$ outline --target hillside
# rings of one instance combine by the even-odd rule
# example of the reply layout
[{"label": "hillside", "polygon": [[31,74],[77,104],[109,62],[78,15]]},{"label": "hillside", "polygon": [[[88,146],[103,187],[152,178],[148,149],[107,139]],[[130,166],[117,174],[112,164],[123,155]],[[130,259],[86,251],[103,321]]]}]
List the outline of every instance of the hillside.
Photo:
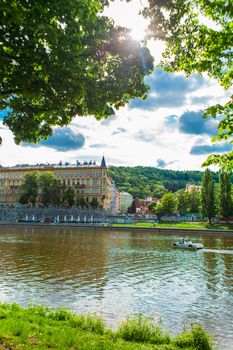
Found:
[{"label": "hillside", "polygon": [[[155,167],[144,167],[140,166],[132,167],[119,167],[111,166],[109,168],[109,172],[116,185],[121,191],[125,191],[131,193],[135,197],[143,198],[147,196],[158,197],[162,197],[166,192],[170,191],[174,192],[180,189],[185,188],[186,184],[201,184],[202,172],[200,171],[178,171],[154,168]],[[214,172],[214,181],[218,183],[218,175]]]}]

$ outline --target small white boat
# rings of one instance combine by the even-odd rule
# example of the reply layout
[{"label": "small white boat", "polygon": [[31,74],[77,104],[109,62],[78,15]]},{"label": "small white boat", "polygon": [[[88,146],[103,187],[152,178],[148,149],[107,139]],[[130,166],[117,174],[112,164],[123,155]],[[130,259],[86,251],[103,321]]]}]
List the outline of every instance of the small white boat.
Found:
[{"label": "small white boat", "polygon": [[199,243],[192,243],[192,241],[187,241],[183,239],[182,241],[176,242],[173,243],[172,246],[177,248],[181,248],[194,250],[201,249],[203,248],[203,244]]}]

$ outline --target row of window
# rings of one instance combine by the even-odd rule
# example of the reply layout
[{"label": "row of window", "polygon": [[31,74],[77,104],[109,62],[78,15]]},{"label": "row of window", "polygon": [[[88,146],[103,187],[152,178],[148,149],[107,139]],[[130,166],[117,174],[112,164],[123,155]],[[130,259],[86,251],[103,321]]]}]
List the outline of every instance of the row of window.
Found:
[{"label": "row of window", "polygon": [[4,186],[8,185],[12,186],[10,185],[17,186],[19,185],[19,182],[18,181],[10,180],[6,181],[8,180],[0,180],[0,187],[4,187]]},{"label": "row of window", "polygon": [[26,174],[15,173],[0,173],[0,179],[20,179]]},{"label": "row of window", "polygon": [[[104,188],[102,189],[94,188],[90,190],[90,189],[81,190],[81,193],[78,189],[77,194],[96,194],[103,193],[101,194],[105,193],[105,189]],[[6,198],[6,202],[9,203],[13,202],[11,203],[17,202],[17,198],[16,200],[16,202],[14,197],[7,196]],[[0,203],[4,203],[5,201],[5,197],[1,196],[0,199]]]},{"label": "row of window", "polygon": [[[6,202],[10,203],[14,203],[15,202],[15,198],[13,197],[6,197]],[[0,197],[0,203],[4,203],[5,202],[5,198],[4,197]]]},{"label": "row of window", "polygon": [[2,189],[0,189],[0,194],[5,194],[7,193],[12,194],[20,192],[19,191],[11,189],[6,189],[8,190]]},{"label": "row of window", "polygon": [[[89,171],[84,171],[82,172],[67,172],[69,173],[63,172],[56,172],[56,174],[57,176],[62,178],[71,177],[91,177],[89,176],[97,177],[101,175],[101,173],[98,171],[91,172]],[[0,179],[20,179],[26,174],[15,173],[0,173]],[[106,171],[103,171],[102,174],[102,176],[106,176]]]},{"label": "row of window", "polygon": [[105,179],[101,179],[99,182],[99,179],[94,178],[92,179],[76,179],[78,180],[72,179],[74,180],[69,179],[63,180],[63,184],[66,185],[70,186],[71,185],[92,185],[100,185],[98,184],[104,185],[106,184],[106,180]]},{"label": "row of window", "polygon": [[94,189],[85,189],[77,190],[77,194],[82,194],[86,193],[87,194],[93,193],[97,194],[102,193],[102,194],[105,193],[105,188],[100,189],[96,188],[92,188]]},{"label": "row of window", "polygon": [[[81,172],[71,172],[73,173],[67,172],[69,173],[63,172],[56,172],[56,174],[57,176],[62,178],[71,177],[79,177],[77,178],[84,177],[91,177],[89,176],[97,177],[101,175],[101,173],[98,171],[91,172],[89,171],[85,171]],[[104,171],[102,172],[102,176],[106,176],[106,171]]]}]

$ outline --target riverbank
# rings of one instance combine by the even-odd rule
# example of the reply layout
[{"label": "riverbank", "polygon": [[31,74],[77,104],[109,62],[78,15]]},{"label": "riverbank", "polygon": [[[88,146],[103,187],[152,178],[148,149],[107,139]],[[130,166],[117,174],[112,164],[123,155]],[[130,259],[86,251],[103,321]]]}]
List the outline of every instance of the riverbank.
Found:
[{"label": "riverbank", "polygon": [[84,224],[68,222],[64,223],[49,223],[27,222],[13,222],[1,221],[0,226],[19,227],[39,227],[43,228],[47,227],[62,228],[68,227],[71,228],[95,230],[108,231],[112,231],[116,230],[121,231],[139,231],[169,234],[178,234],[182,235],[189,234],[193,235],[198,234],[202,235],[203,234],[228,234],[233,235],[233,227],[231,226],[227,227],[222,225],[220,226],[210,226],[207,228],[203,225],[196,226],[191,223],[186,226],[179,224],[169,224],[165,223],[159,224],[146,223],[128,224],[100,224],[88,223]]},{"label": "riverbank", "polygon": [[121,224],[113,224],[112,226],[116,227],[120,226],[129,227],[152,228],[156,227],[157,228],[163,228],[184,229],[193,229],[210,231],[215,230],[228,231],[232,231],[233,233],[233,225],[221,224],[214,224],[210,225],[209,223],[205,222],[176,222],[178,223],[172,222],[163,222],[156,224],[149,222],[135,222],[137,223]]},{"label": "riverbank", "polygon": [[194,326],[175,337],[172,337],[163,331],[160,326],[156,325],[151,321],[139,315],[135,318],[124,322],[119,326],[118,330],[114,332],[105,328],[103,321],[99,318],[95,316],[85,315],[77,315],[65,309],[58,309],[57,311],[39,306],[35,307],[24,308],[16,304],[0,304],[0,349],[46,349],[50,348],[54,349],[105,350],[153,350],[176,350],[180,349],[195,350],[211,350],[212,348],[210,339],[206,332],[198,325]]}]

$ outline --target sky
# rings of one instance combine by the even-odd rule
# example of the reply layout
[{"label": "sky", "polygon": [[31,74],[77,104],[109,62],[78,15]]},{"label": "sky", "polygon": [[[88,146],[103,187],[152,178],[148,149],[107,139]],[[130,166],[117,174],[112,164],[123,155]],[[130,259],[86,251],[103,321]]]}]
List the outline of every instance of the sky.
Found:
[{"label": "sky", "polygon": [[[0,136],[4,139],[0,149],[0,163],[3,167],[18,164],[56,163],[60,161],[73,163],[77,160],[82,161],[96,160],[98,164],[104,154],[107,165],[124,166],[131,166],[142,165],[177,170],[200,170],[203,162],[209,154],[229,151],[233,148],[227,143],[211,143],[211,139],[217,132],[218,121],[208,118],[204,120],[201,117],[205,108],[216,103],[224,103],[230,95],[214,81],[205,76],[201,77],[195,74],[187,78],[181,73],[168,74],[157,67],[164,47],[163,43],[151,41],[147,44],[155,60],[155,68],[153,73],[145,79],[150,86],[150,91],[146,100],[137,99],[131,100],[127,106],[118,110],[115,115],[101,121],[97,121],[92,117],[75,117],[71,124],[62,128],[55,128],[54,135],[47,140],[36,145],[24,143],[20,145],[15,145],[12,132],[2,125],[2,120],[6,112],[0,112]],[[142,40],[147,25],[145,20],[137,14],[146,0],[134,0],[129,3],[116,0],[104,13],[113,18],[115,23],[132,29],[132,37],[137,40]]]}]

